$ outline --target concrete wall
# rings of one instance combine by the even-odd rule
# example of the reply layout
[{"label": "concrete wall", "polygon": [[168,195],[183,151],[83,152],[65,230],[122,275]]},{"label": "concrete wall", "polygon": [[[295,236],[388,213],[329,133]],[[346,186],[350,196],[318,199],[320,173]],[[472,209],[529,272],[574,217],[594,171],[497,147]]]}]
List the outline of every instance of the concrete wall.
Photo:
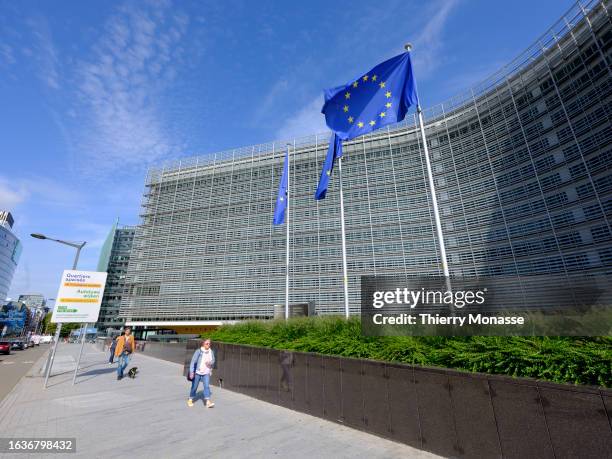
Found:
[{"label": "concrete wall", "polygon": [[[465,372],[441,368],[431,368],[263,348],[215,342],[213,346],[217,359],[217,367],[213,373],[212,384],[268,402],[362,430],[444,456],[466,458],[608,458],[612,449],[612,390],[594,387],[549,383],[530,379]],[[143,354],[182,364],[185,375],[192,354],[199,345],[199,340],[191,340],[186,343],[145,343]]]},{"label": "concrete wall", "polygon": [[[463,372],[441,368],[430,368],[297,352],[288,352],[242,345],[235,345],[216,342],[213,346],[216,352],[218,367],[213,374],[213,384],[269,402],[363,430],[448,457],[493,458],[530,458],[567,457],[598,458],[609,457],[612,446],[612,433],[609,418],[612,414],[612,391],[600,388],[549,383],[529,379]],[[198,345],[195,340],[187,344],[185,363]]]}]

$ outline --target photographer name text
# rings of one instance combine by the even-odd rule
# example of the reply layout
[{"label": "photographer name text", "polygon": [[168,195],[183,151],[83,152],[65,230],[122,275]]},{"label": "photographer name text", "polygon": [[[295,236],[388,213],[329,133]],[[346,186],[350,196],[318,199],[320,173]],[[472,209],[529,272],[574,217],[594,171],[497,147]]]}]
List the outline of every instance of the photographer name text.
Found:
[{"label": "photographer name text", "polygon": [[475,325],[525,325],[525,318],[521,316],[490,316],[479,314],[469,314],[462,316],[451,316],[425,313],[413,314],[401,313],[403,314],[387,315],[379,313],[372,315],[373,323],[377,325],[450,325],[454,326]]}]

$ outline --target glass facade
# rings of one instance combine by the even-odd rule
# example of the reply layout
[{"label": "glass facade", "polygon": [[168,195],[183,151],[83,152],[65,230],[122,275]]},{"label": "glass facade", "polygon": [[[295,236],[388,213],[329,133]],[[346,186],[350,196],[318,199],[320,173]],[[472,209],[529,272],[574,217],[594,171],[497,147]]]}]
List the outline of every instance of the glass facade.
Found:
[{"label": "glass facade", "polygon": [[[594,273],[612,276],[612,70],[612,28],[608,1],[577,4],[530,48],[488,80],[452,100],[423,111],[451,275],[457,276]],[[286,141],[248,147],[169,163],[148,172],[142,206],[141,225],[137,226],[127,277],[126,294],[121,303],[121,317],[133,321],[178,321],[223,320],[272,316],[272,304],[284,304],[285,260],[285,227],[271,225]],[[350,303],[351,312],[359,312],[361,275],[387,274],[442,274],[418,126],[413,114],[399,125],[344,143],[343,173]],[[335,172],[325,201],[312,199],[326,151],[329,134],[291,140],[291,303],[314,302],[318,313],[343,313],[343,297],[338,190],[338,176]]]},{"label": "glass facade", "polygon": [[5,218],[0,221],[0,303],[4,303],[8,294],[13,276],[19,260],[21,252],[21,245],[19,240],[11,230],[13,221],[9,213],[5,213],[11,218]]},{"label": "glass facade", "polygon": [[10,301],[5,304],[0,306],[0,331],[2,331],[6,326],[5,337],[10,338],[25,335],[28,331],[32,331],[33,325],[38,325],[35,322],[35,317],[32,313],[31,309],[24,303],[17,301]]},{"label": "glass facade", "polygon": [[109,328],[119,329],[124,324],[123,320],[119,318],[119,311],[120,305],[125,289],[125,285],[129,259],[135,232],[134,227],[126,226],[119,228],[114,224],[102,248],[97,270],[101,272],[106,271],[108,275],[101,305],[100,312],[96,328],[100,331],[104,331]]},{"label": "glass facade", "polygon": [[46,298],[41,294],[23,294],[18,296],[18,302],[22,302],[26,304],[29,308],[37,310],[45,308],[46,304]]}]

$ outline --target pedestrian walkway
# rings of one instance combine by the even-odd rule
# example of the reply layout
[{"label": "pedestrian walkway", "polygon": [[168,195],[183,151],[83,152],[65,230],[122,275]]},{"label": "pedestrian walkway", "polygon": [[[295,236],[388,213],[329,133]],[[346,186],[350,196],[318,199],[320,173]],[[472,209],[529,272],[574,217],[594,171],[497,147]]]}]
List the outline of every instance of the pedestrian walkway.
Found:
[{"label": "pedestrian walkway", "polygon": [[[216,408],[206,409],[200,399],[191,409],[187,405],[188,386],[180,365],[139,354],[135,355],[130,365],[139,367],[137,379],[116,380],[116,366],[107,364],[107,354],[100,352],[92,345],[86,345],[76,385],[72,386],[72,377],[79,345],[59,344],[54,370],[47,389],[43,389],[44,355],[0,404],[0,437],[76,437],[76,453],[67,457],[108,458],[123,455],[132,458],[245,458],[272,457],[287,458],[432,458],[437,456],[363,432],[218,388],[212,388]],[[2,457],[46,457],[21,453]],[[48,454],[53,459],[62,456]]]}]

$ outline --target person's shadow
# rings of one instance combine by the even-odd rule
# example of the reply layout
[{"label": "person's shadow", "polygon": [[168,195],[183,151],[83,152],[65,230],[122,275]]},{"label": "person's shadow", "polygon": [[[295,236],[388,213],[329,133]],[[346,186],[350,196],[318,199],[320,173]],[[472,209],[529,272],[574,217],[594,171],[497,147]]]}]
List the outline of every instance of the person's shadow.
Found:
[{"label": "person's shadow", "polygon": [[107,368],[103,368],[90,370],[86,372],[78,374],[76,384],[82,383],[92,379],[98,376],[105,374],[116,372],[116,367]]},{"label": "person's shadow", "polygon": [[291,389],[293,380],[291,371],[293,363],[293,352],[287,351],[281,351],[279,355],[280,364],[282,371],[281,377],[280,381],[281,389],[290,393]]}]

